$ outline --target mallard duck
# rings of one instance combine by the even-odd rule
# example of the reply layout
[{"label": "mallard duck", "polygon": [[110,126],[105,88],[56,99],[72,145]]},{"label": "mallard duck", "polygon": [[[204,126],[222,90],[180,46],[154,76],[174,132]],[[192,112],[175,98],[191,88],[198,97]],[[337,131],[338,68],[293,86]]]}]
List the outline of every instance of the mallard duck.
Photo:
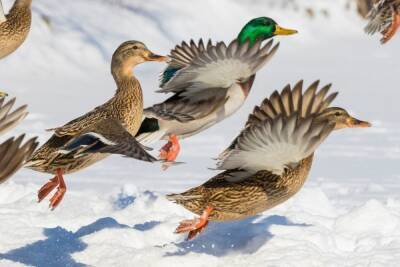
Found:
[{"label": "mallard duck", "polygon": [[292,88],[288,85],[280,93],[276,91],[259,106],[255,107],[246,124],[245,128],[226,150],[218,158],[217,168],[223,171],[203,184],[180,194],[171,194],[166,198],[201,216],[195,219],[182,221],[175,233],[189,232],[188,239],[192,239],[206,227],[209,220],[219,221],[238,220],[255,215],[273,207],[287,200],[299,191],[305,182],[311,167],[314,152],[317,148],[333,130],[352,127],[370,127],[369,123],[351,117],[346,110],[338,107],[328,107],[338,93],[329,94],[330,84],[317,91],[319,83],[315,82],[303,93],[303,83],[299,82]]},{"label": "mallard duck", "polygon": [[4,58],[13,52],[24,42],[27,37],[30,30],[31,24],[31,6],[32,0],[16,0],[13,6],[7,15],[5,15],[2,4],[1,0],[0,1],[0,59]]},{"label": "mallard duck", "polygon": [[50,200],[50,206],[53,210],[60,203],[67,189],[62,175],[75,172],[87,167],[107,157],[110,153],[123,155],[144,161],[152,162],[157,160],[146,152],[144,147],[136,141],[134,137],[140,127],[143,110],[143,101],[142,90],[139,82],[132,73],[132,68],[141,63],[148,61],[166,61],[167,57],[157,55],[151,52],[142,42],[134,41],[127,41],[119,46],[112,58],[111,71],[117,86],[116,93],[110,100],[86,114],[58,128],[50,129],[55,133],[45,144],[36,151],[26,166],[37,171],[55,174],[55,176],[39,190],[38,195],[39,202],[43,200],[50,192],[58,186],[57,191]]},{"label": "mallard duck", "polygon": [[[36,137],[29,140],[23,144],[26,135],[21,135],[18,137],[11,137],[0,145],[0,183],[4,182],[19,169],[22,167],[26,160],[30,157],[37,146]],[[15,103],[16,99],[14,98],[5,103],[5,98],[1,96],[0,101],[0,136],[14,127],[27,116],[26,105],[22,106],[11,112],[10,112]]]},{"label": "mallard duck", "polygon": [[368,17],[370,21],[366,27],[365,30],[367,33],[372,34],[379,32],[383,35],[381,42],[383,44],[387,43],[396,33],[400,26],[400,0],[376,0],[373,8],[369,14]]},{"label": "mallard duck", "polygon": [[145,109],[143,121],[137,136],[138,141],[146,145],[158,140],[168,140],[167,144],[160,149],[160,159],[165,160],[164,169],[170,166],[176,159],[180,150],[179,139],[189,137],[203,131],[231,115],[241,107],[246,99],[254,82],[256,72],[266,64],[277,51],[279,44],[272,47],[272,40],[263,46],[261,43],[265,40],[277,35],[288,35],[297,33],[297,31],[282,28],[272,19],[265,17],[261,17],[252,20],[245,25],[236,39],[227,45],[223,42],[218,42],[214,44],[210,41],[205,45],[202,39],[197,43],[192,40],[189,44],[184,42],[173,49],[170,54],[171,59],[161,77],[160,92],[174,94],[165,101]]}]

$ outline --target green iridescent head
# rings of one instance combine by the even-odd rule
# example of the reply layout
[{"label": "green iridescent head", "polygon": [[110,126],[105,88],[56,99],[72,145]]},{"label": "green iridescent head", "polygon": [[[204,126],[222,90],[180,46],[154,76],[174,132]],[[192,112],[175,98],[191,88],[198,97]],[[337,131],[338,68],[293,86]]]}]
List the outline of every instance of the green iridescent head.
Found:
[{"label": "green iridescent head", "polygon": [[273,19],[266,17],[260,17],[251,20],[244,26],[238,36],[239,43],[241,44],[245,42],[249,39],[251,44],[255,44],[254,43],[259,40],[265,40],[277,35],[291,35],[297,33],[298,30],[286,29],[278,25]]}]

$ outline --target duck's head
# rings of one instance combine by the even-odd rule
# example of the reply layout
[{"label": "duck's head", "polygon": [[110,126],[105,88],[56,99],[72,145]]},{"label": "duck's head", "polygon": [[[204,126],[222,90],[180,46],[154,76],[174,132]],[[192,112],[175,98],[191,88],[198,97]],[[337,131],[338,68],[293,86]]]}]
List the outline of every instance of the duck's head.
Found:
[{"label": "duck's head", "polygon": [[273,37],[277,35],[290,35],[295,34],[299,31],[290,29],[286,29],[278,25],[273,19],[266,17],[260,17],[251,20],[244,26],[238,36],[239,43],[243,43],[249,40],[250,44],[254,44],[257,40],[265,40]]},{"label": "duck's head", "polygon": [[32,0],[16,0],[15,2],[15,6],[20,7],[26,7],[31,6],[32,2]]},{"label": "duck's head", "polygon": [[116,71],[120,74],[127,74],[131,73],[133,67],[139,64],[149,61],[156,61],[160,62],[167,61],[169,57],[162,56],[155,54],[148,49],[144,43],[137,41],[128,41],[121,44],[116,50],[113,55],[112,60],[112,69],[113,75]]},{"label": "duck's head", "polygon": [[332,123],[335,123],[335,128],[333,129],[354,128],[364,128],[371,127],[371,124],[369,122],[360,120],[355,118],[350,115],[349,114],[345,109],[337,107],[331,107],[326,109],[317,117],[318,121],[325,121],[327,120]]}]

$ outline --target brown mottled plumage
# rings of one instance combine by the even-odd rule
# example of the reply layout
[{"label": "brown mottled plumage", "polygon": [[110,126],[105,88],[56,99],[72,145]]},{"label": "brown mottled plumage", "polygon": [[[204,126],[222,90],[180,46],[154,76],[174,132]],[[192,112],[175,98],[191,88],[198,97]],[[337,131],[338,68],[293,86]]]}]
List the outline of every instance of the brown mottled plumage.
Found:
[{"label": "brown mottled plumage", "polygon": [[236,220],[252,216],[271,208],[287,200],[301,189],[309,173],[312,163],[314,151],[334,129],[338,129],[350,127],[370,127],[369,123],[358,120],[352,117],[343,109],[329,106],[338,93],[328,94],[330,85],[324,87],[318,91],[318,82],[313,83],[303,94],[303,82],[298,82],[292,90],[290,86],[285,87],[280,93],[276,91],[259,106],[254,109],[247,122],[245,128],[229,147],[219,156],[218,169],[225,170],[205,183],[180,194],[171,194],[166,198],[183,206],[196,214],[201,215],[200,219],[183,221],[177,229],[176,233],[189,232],[188,239],[192,239],[206,227],[208,219],[217,221]]},{"label": "brown mottled plumage", "polygon": [[[19,169],[20,169],[36,148],[38,144],[35,137],[22,144],[23,141],[26,135],[21,135],[18,137],[11,137],[0,145],[0,183],[4,182]],[[12,107],[15,103],[15,98],[4,104],[4,98],[0,98],[0,135],[13,128],[21,121],[25,118],[28,113],[26,111],[27,106],[22,106],[10,113]]]},{"label": "brown mottled plumage", "polygon": [[[144,150],[134,137],[140,126],[143,110],[143,101],[142,90],[138,80],[132,75],[132,68],[136,65],[148,61],[166,61],[165,57],[156,55],[149,51],[143,43],[136,41],[129,41],[122,44],[114,53],[111,66],[113,76],[117,85],[116,93],[110,100],[86,114],[58,128],[54,128],[54,135],[40,148],[34,154],[26,166],[34,170],[49,173],[56,174],[56,178],[60,179],[60,174],[71,173],[87,167],[107,157],[108,153],[123,154],[140,160],[152,162],[156,160]],[[49,192],[43,188],[44,192],[39,192],[39,200],[43,199]],[[58,203],[51,202],[53,209]],[[50,187],[54,189],[55,179]]]},{"label": "brown mottled plumage", "polygon": [[24,42],[27,37],[30,30],[31,24],[31,6],[32,0],[16,0],[13,6],[10,10],[8,14],[4,17],[1,13],[3,13],[1,2],[0,1],[0,59],[4,58],[13,52]]},{"label": "brown mottled plumage", "polygon": [[196,187],[178,195],[169,195],[168,198],[183,206],[187,209],[196,214],[201,215],[206,207],[210,205],[214,208],[209,217],[210,220],[217,221],[237,220],[256,215],[285,201],[291,197],[301,189],[307,177],[312,164],[313,154],[307,158],[303,160],[293,169],[287,169],[283,175],[277,175],[265,170],[256,173],[239,182],[233,182],[227,181],[235,171],[228,170],[219,174],[200,186]]}]

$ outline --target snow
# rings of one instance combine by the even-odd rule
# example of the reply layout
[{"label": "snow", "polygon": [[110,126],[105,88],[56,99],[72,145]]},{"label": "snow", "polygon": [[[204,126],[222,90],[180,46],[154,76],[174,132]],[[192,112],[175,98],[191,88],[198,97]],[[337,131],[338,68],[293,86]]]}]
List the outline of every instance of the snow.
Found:
[{"label": "snow", "polygon": [[[54,211],[49,210],[47,200],[37,204],[36,192],[51,176],[22,169],[8,182],[0,186],[0,266],[296,266],[397,266],[400,261],[400,165],[398,85],[399,60],[394,60],[399,52],[399,35],[384,47],[379,44],[379,36],[368,36],[363,33],[365,22],[356,15],[353,7],[346,9],[346,0],[248,1],[231,0],[173,1],[83,0],[79,1],[33,0],[33,27],[28,39],[16,53],[0,62],[0,88],[16,98],[19,104],[29,103],[30,116],[10,135],[24,132],[39,136],[42,143],[51,135],[43,129],[59,126],[107,100],[114,92],[115,86],[110,73],[109,61],[115,48],[128,39],[140,40],[156,53],[165,54],[180,41],[203,37],[229,42],[250,18],[266,15],[278,21],[282,26],[299,30],[299,35],[277,38],[281,43],[280,49],[267,66],[261,70],[245,105],[229,119],[194,137],[183,141],[181,160],[187,162],[162,173],[158,166],[113,156],[85,170],[66,176],[68,191],[61,205]],[[180,220],[193,217],[191,213],[165,199],[165,193],[180,192],[205,181],[215,174],[213,160],[230,142],[239,131],[252,108],[273,91],[304,78],[307,85],[319,78],[323,84],[332,82],[340,93],[334,104],[347,109],[358,118],[372,122],[374,127],[370,129],[349,129],[333,133],[318,150],[311,174],[304,188],[290,200],[253,218],[227,223],[211,223],[203,234],[191,242],[184,241],[184,236],[173,233]],[[157,76],[164,66],[159,63],[147,63],[133,70],[143,86],[146,105],[162,100],[166,95],[153,93],[157,88]],[[305,15],[310,6],[316,11],[312,19]],[[11,6],[12,0],[2,1],[6,10]]]}]

